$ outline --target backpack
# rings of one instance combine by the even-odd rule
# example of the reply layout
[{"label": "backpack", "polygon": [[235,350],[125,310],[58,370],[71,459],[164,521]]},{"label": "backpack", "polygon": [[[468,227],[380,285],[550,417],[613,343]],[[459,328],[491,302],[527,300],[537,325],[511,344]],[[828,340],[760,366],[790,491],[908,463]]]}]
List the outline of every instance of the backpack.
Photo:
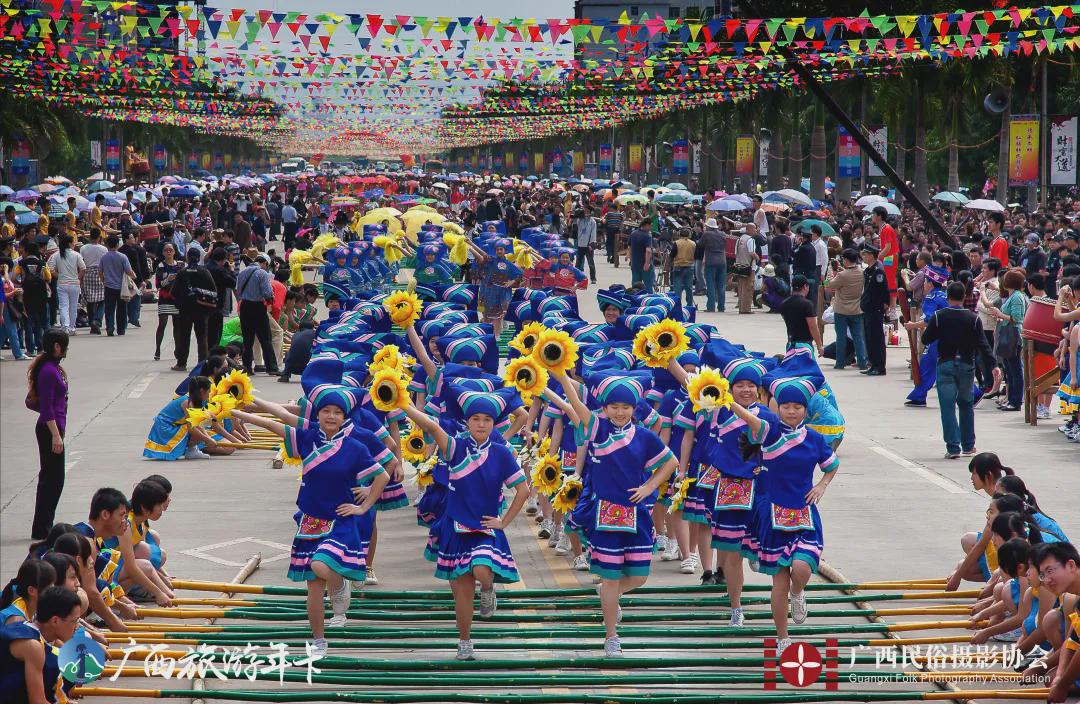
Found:
[{"label": "backpack", "polygon": [[43,277],[44,264],[40,260],[28,262],[24,260],[20,265],[22,280],[23,297],[25,302],[31,305],[47,301],[49,297],[49,289],[48,284]]}]

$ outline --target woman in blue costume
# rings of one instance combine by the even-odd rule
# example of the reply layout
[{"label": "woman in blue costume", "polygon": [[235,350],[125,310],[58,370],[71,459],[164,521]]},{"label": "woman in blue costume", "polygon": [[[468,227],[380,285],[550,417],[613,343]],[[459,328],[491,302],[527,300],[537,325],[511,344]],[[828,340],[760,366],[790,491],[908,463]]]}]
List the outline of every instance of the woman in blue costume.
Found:
[{"label": "woman in blue costume", "polygon": [[574,383],[563,372],[556,375],[569,406],[567,417],[574,423],[578,446],[587,446],[584,469],[591,487],[588,496],[583,492],[571,516],[570,528],[581,533],[590,550],[590,571],[601,578],[600,597],[606,634],[605,655],[618,658],[622,653],[617,627],[621,615],[620,596],[644,584],[647,580],[655,540],[651,512],[659,487],[668,481],[678,464],[674,456],[655,433],[634,423],[634,409],[651,383],[652,375],[648,372],[597,372],[586,377],[591,394],[601,405],[602,415],[589,409],[581,399]]},{"label": "woman in blue costume", "polygon": [[50,644],[71,639],[78,625],[82,605],[77,595],[66,588],[52,586],[42,591],[33,620],[0,625],[0,700],[6,704],[45,704],[56,701],[56,687],[59,670],[54,657],[50,658],[52,649]]},{"label": "woman in blue costume", "polygon": [[[325,655],[327,648],[324,627],[323,593],[329,588],[333,616],[330,626],[344,626],[350,598],[349,581],[365,582],[367,548],[372,528],[372,509],[388,479],[387,475],[362,444],[342,428],[355,403],[355,398],[345,390],[320,395],[313,410],[318,422],[317,426],[304,429],[287,426],[278,421],[239,411],[232,411],[241,420],[263,428],[283,438],[287,455],[303,457],[303,475],[297,499],[298,512],[294,516],[298,529],[293,542],[288,576],[290,580],[307,582],[307,607],[316,653]],[[355,503],[354,489],[368,482],[371,487],[362,503]]]},{"label": "woman in blue costume", "polygon": [[[671,561],[683,557],[679,570],[685,574],[693,574],[697,566],[696,551],[690,540],[690,530],[682,507],[672,510],[673,498],[682,480],[688,476],[696,481],[696,474],[690,474],[690,467],[684,468],[680,466],[678,471],[674,473],[654,509],[653,515],[658,537],[658,551],[661,536],[666,539],[666,547],[660,554],[661,561]],[[654,387],[666,388],[656,408],[660,423],[658,434],[676,457],[680,456],[682,443],[686,428],[684,424],[676,424],[677,420],[687,407],[692,408],[685,388],[667,369],[653,369]],[[686,373],[696,372],[699,361],[697,352],[691,350],[681,354],[675,361]]]},{"label": "woman in blue costume", "polygon": [[[156,415],[143,451],[143,456],[153,460],[207,459],[210,454],[227,455],[233,452],[233,448],[219,448],[213,436],[202,428],[191,426],[187,421],[188,408],[202,408],[206,406],[212,383],[208,377],[195,377],[190,381],[188,393],[172,400]],[[221,437],[233,439],[220,423],[215,423],[213,429]]]},{"label": "woman in blue costume", "polygon": [[0,594],[0,626],[21,622],[31,622],[35,614],[39,595],[55,582],[56,575],[52,567],[44,561],[29,557],[20,567],[15,578],[10,581]]},{"label": "woman in blue costume", "polygon": [[[715,432],[708,446],[708,456],[703,459],[703,467],[712,468],[715,479],[713,488],[707,496],[706,514],[712,536],[708,547],[717,551],[719,561],[717,575],[726,584],[731,606],[730,626],[741,627],[744,621],[740,598],[744,580],[743,567],[743,545],[748,533],[757,484],[758,462],[743,457],[740,439],[746,432],[747,424],[729,408],[719,408],[715,413]],[[767,370],[762,360],[748,356],[741,350],[725,342],[716,342],[702,352],[703,360],[719,369],[728,381],[734,401],[754,415],[775,425],[779,420],[767,407],[759,402],[760,389]]]},{"label": "woman in blue costume", "polygon": [[[736,402],[731,404],[731,412],[746,424],[745,434],[756,448],[760,470],[755,481],[755,494],[743,547],[744,556],[758,563],[758,571],[772,576],[771,607],[778,638],[777,651],[782,652],[790,643],[788,628],[788,608],[794,622],[799,625],[807,619],[807,611],[804,587],[817,569],[823,546],[822,526],[817,506],[839,467],[839,461],[824,437],[804,425],[807,406],[816,390],[815,377],[784,377],[780,368],[769,373],[764,380],[777,406],[778,421],[754,414]],[[819,467],[824,476],[815,485],[814,474]]]},{"label": "woman in blue costume", "polygon": [[483,321],[494,325],[494,333],[497,337],[501,331],[503,321],[515,287],[521,279],[523,272],[517,265],[507,259],[507,255],[513,252],[510,239],[498,238],[490,246],[490,254],[473,245],[469,246],[477,260],[474,269],[480,279],[479,300],[483,310]]},{"label": "woman in blue costume", "polygon": [[[497,606],[494,584],[519,582],[517,568],[504,532],[520,511],[529,495],[525,477],[509,447],[491,440],[495,425],[506,412],[515,390],[506,387],[495,392],[464,392],[455,399],[456,415],[465,419],[467,431],[453,436],[448,434],[437,421],[410,404],[404,409],[408,417],[432,439],[449,468],[449,494],[444,513],[431,528],[424,557],[436,563],[435,577],[449,581],[454,598],[456,623],[459,633],[457,659],[470,661],[475,657],[471,634],[475,588],[480,583],[480,617],[487,618],[494,614]],[[515,489],[514,497],[506,511],[500,515],[504,487]]]}]

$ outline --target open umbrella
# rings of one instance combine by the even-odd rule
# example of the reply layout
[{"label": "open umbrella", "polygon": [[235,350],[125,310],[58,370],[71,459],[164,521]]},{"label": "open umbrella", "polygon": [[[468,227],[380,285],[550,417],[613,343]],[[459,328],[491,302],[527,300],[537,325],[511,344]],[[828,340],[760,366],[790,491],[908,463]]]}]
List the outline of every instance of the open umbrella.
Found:
[{"label": "open umbrella", "polygon": [[971,200],[961,193],[947,191],[943,191],[933,196],[932,200],[945,203],[949,203],[963,205],[968,203]]},{"label": "open umbrella", "polygon": [[0,196],[11,196],[16,192],[10,186],[4,185],[0,185]]},{"label": "open umbrella", "polygon": [[752,207],[753,201],[748,195],[740,193],[723,196],[720,197],[734,200],[742,204],[747,208]]},{"label": "open umbrella", "polygon": [[488,195],[493,195],[500,196],[504,193],[501,189],[493,188],[494,189],[490,189],[485,193]]},{"label": "open umbrella", "polygon": [[87,187],[87,191],[91,192],[100,191],[106,191],[115,187],[116,184],[110,181],[104,180],[98,180],[93,182]]},{"label": "open umbrella", "polygon": [[28,207],[20,203],[8,201],[0,202],[0,213],[4,213],[8,207],[14,207],[16,215],[23,213],[32,212]]},{"label": "open umbrella", "polygon": [[732,198],[721,198],[713,201],[706,206],[706,211],[728,212],[732,212],[744,210],[747,206]]},{"label": "open umbrella", "polygon": [[18,191],[12,196],[13,200],[19,201],[23,202],[36,199],[40,196],[39,192],[33,189],[23,189]]},{"label": "open umbrella", "polygon": [[989,211],[994,212],[1004,212],[1005,207],[997,201],[988,199],[976,199],[970,201],[963,206],[968,209]]},{"label": "open umbrella", "polygon": [[812,225],[816,225],[820,228],[823,235],[828,236],[835,235],[836,233],[835,229],[828,223],[819,219],[805,219],[799,222],[792,228],[796,231],[808,231]]},{"label": "open umbrella", "polygon": [[689,190],[686,185],[678,182],[672,182],[666,184],[666,188],[672,190],[687,191]]},{"label": "open umbrella", "polygon": [[168,197],[187,198],[192,198],[202,195],[199,191],[192,187],[188,186],[175,187],[168,192]]},{"label": "open umbrella", "polygon": [[888,199],[883,196],[874,194],[876,195],[866,195],[861,197],[855,202],[855,206],[859,208],[865,207],[869,204],[870,205],[883,204],[888,202]]},{"label": "open umbrella", "polygon": [[690,202],[691,198],[691,194],[686,191],[673,191],[668,193],[662,194],[655,199],[656,203],[669,205],[682,205]]},{"label": "open umbrella", "polygon": [[635,203],[646,204],[650,201],[646,196],[635,193],[628,193],[626,194],[622,194],[615,198],[615,202],[619,204]]},{"label": "open umbrella", "polygon": [[794,205],[809,207],[813,206],[813,201],[809,196],[797,190],[788,188],[779,190],[769,195],[768,198],[775,202],[779,201],[788,203]]},{"label": "open umbrella", "polygon": [[869,211],[878,208],[876,207],[881,207],[885,209],[887,214],[891,216],[900,216],[900,210],[898,206],[890,202],[886,202],[882,203],[873,203],[861,207],[861,209]]},{"label": "open umbrella", "polygon": [[450,187],[446,184],[442,183],[434,183],[431,188],[436,188],[449,191]]}]

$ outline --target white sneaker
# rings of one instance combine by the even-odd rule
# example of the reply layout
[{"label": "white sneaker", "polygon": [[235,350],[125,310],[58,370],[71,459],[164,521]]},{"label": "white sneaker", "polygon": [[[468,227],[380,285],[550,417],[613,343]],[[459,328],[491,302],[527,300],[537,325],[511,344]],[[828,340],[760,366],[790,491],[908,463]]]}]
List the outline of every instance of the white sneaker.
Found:
[{"label": "white sneaker", "polygon": [[340,615],[336,615],[332,617],[326,621],[326,625],[330,627],[343,627],[347,625],[347,617],[344,613]]},{"label": "white sneaker", "polygon": [[659,535],[656,540],[655,547],[657,551],[662,553],[667,549],[668,543],[668,539],[666,535]]},{"label": "white sneaker", "polygon": [[207,460],[211,457],[206,453],[202,451],[196,446],[189,446],[186,451],[184,457],[188,460]]},{"label": "white sneaker", "polygon": [[525,510],[527,515],[532,515],[536,514],[539,508],[538,499],[534,496],[529,499],[526,505],[526,509]]},{"label": "white sneaker", "polygon": [[588,571],[589,567],[589,559],[583,552],[574,558],[572,565],[572,569],[576,571]]},{"label": "white sneaker", "polygon": [[792,620],[796,624],[801,624],[806,621],[808,614],[805,592],[796,595],[792,592],[789,596],[789,602]]},{"label": "white sneaker", "polygon": [[1040,405],[1037,408],[1037,419],[1050,419],[1050,410],[1048,406]]},{"label": "white sneaker", "polygon": [[740,628],[744,626],[744,616],[742,608],[734,608],[731,610],[730,617],[729,626]]},{"label": "white sneaker", "polygon": [[791,638],[780,638],[777,642],[776,652],[779,657],[792,643]]},{"label": "white sneaker", "polygon": [[475,659],[474,652],[474,648],[472,640],[459,640],[457,651],[456,659],[463,661],[470,661]]},{"label": "white sneaker", "polygon": [[561,532],[555,548],[555,554],[557,555],[564,556],[569,554],[571,549],[571,545],[568,537],[565,532]]},{"label": "white sneaker", "polygon": [[328,651],[328,642],[324,637],[319,639],[314,639],[312,643],[312,656],[318,658],[322,658],[326,656]]},{"label": "white sneaker", "polygon": [[553,520],[544,518],[542,521],[538,533],[538,538],[543,539],[547,539],[551,537],[553,528]]},{"label": "white sneaker", "polygon": [[379,584],[378,578],[372,565],[366,568],[366,572],[364,584],[374,586]]},{"label": "white sneaker", "polygon": [[490,618],[497,611],[497,598],[494,588],[486,591],[480,590],[480,616],[483,618]]},{"label": "white sneaker", "polygon": [[[348,580],[343,580],[341,587],[330,594],[330,599],[334,620],[339,618],[344,622],[351,599],[350,585]],[[345,625],[343,623],[331,625]]]},{"label": "white sneaker", "polygon": [[622,657],[623,653],[622,652],[620,640],[618,636],[614,636],[605,639],[605,657]]},{"label": "white sneaker", "polygon": [[673,561],[679,559],[681,552],[677,540],[669,539],[667,549],[660,554],[661,561]]},{"label": "white sneaker", "polygon": [[552,529],[551,534],[548,539],[548,547],[554,548],[558,543],[561,537],[562,531],[562,525],[553,525]]},{"label": "white sneaker", "polygon": [[691,555],[682,561],[680,565],[680,572],[684,574],[694,574],[699,564],[699,559],[697,555],[691,552]]},{"label": "white sneaker", "polygon": [[623,619],[623,611],[620,605],[617,607],[616,622],[617,624],[621,624]]},{"label": "white sneaker", "polygon": [[1060,432],[1067,434],[1073,431],[1076,426],[1076,424],[1071,421],[1070,421],[1058,426],[1057,429]]}]

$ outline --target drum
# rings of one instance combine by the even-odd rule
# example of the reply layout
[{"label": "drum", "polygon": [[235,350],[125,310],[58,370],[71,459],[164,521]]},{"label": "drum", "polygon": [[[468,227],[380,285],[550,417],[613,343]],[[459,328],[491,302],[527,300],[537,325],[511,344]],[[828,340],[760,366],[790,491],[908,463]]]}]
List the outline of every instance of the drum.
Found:
[{"label": "drum", "polygon": [[1025,338],[1049,344],[1056,345],[1062,340],[1063,323],[1055,320],[1053,316],[1056,300],[1048,297],[1033,297],[1030,302],[1022,324],[1022,333]]}]

